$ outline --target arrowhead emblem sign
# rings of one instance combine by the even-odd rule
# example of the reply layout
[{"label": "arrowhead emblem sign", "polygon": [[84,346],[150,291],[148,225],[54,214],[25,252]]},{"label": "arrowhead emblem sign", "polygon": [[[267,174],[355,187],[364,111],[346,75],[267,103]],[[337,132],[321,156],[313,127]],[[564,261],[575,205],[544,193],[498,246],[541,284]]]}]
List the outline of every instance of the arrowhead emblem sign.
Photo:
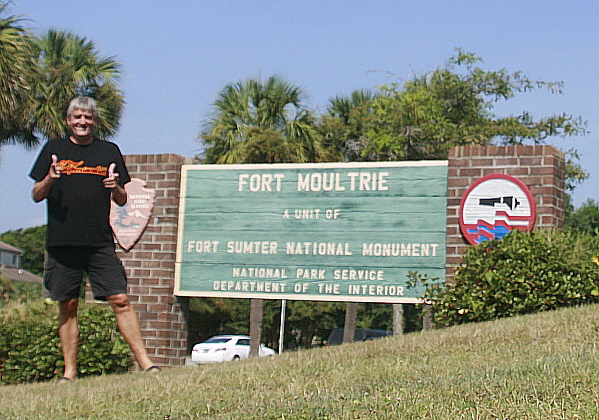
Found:
[{"label": "arrowhead emblem sign", "polygon": [[138,178],[134,178],[124,187],[128,194],[128,198],[127,203],[123,206],[118,206],[113,200],[111,203],[110,223],[114,234],[119,244],[125,251],[129,251],[138,241],[149,222],[154,204],[155,195],[155,191],[150,189],[145,188],[146,182]]}]

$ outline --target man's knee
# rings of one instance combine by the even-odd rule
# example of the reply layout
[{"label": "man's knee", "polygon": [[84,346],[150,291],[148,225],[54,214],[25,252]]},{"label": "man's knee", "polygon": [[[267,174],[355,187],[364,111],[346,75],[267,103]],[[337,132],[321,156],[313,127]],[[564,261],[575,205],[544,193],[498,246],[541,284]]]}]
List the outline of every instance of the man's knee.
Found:
[{"label": "man's knee", "polygon": [[78,308],[78,299],[72,299],[65,301],[61,301],[59,305],[60,311],[61,316],[64,317],[69,318],[76,317]]}]

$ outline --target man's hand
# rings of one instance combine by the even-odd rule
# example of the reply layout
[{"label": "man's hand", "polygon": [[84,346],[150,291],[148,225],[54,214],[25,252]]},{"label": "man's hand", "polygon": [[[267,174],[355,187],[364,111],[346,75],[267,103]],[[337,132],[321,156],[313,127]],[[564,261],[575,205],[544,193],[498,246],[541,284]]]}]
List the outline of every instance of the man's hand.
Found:
[{"label": "man's hand", "polygon": [[108,176],[103,181],[104,187],[112,190],[112,198],[118,205],[123,206],[127,201],[127,194],[125,190],[118,184],[118,180],[119,174],[115,173],[116,165],[115,163],[111,163],[108,168]]},{"label": "man's hand", "polygon": [[58,158],[56,154],[51,155],[52,162],[49,169],[48,176],[53,179],[57,179],[61,177],[61,169],[59,165],[58,164]]},{"label": "man's hand", "polygon": [[108,170],[108,174],[107,178],[104,179],[103,182],[105,188],[114,189],[118,187],[118,180],[119,174],[114,172],[116,167],[116,163],[111,163],[109,166]]}]

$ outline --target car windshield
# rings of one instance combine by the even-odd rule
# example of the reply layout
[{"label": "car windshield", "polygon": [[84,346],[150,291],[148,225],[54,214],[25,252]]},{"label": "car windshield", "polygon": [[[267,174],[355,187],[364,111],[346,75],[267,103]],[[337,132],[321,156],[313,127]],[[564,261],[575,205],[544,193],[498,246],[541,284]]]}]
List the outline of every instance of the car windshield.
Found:
[{"label": "car windshield", "polygon": [[203,342],[206,343],[226,343],[230,341],[231,339],[232,338],[214,337]]}]

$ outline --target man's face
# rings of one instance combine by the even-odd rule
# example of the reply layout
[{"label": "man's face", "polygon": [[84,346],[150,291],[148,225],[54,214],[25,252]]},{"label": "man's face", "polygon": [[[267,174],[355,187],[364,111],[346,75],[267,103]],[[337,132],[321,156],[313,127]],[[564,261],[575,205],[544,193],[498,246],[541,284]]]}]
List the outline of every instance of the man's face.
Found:
[{"label": "man's face", "polygon": [[95,120],[91,111],[86,111],[78,109],[75,109],[71,115],[67,116],[67,124],[71,130],[74,137],[84,139],[90,138],[93,134],[95,127]]}]

